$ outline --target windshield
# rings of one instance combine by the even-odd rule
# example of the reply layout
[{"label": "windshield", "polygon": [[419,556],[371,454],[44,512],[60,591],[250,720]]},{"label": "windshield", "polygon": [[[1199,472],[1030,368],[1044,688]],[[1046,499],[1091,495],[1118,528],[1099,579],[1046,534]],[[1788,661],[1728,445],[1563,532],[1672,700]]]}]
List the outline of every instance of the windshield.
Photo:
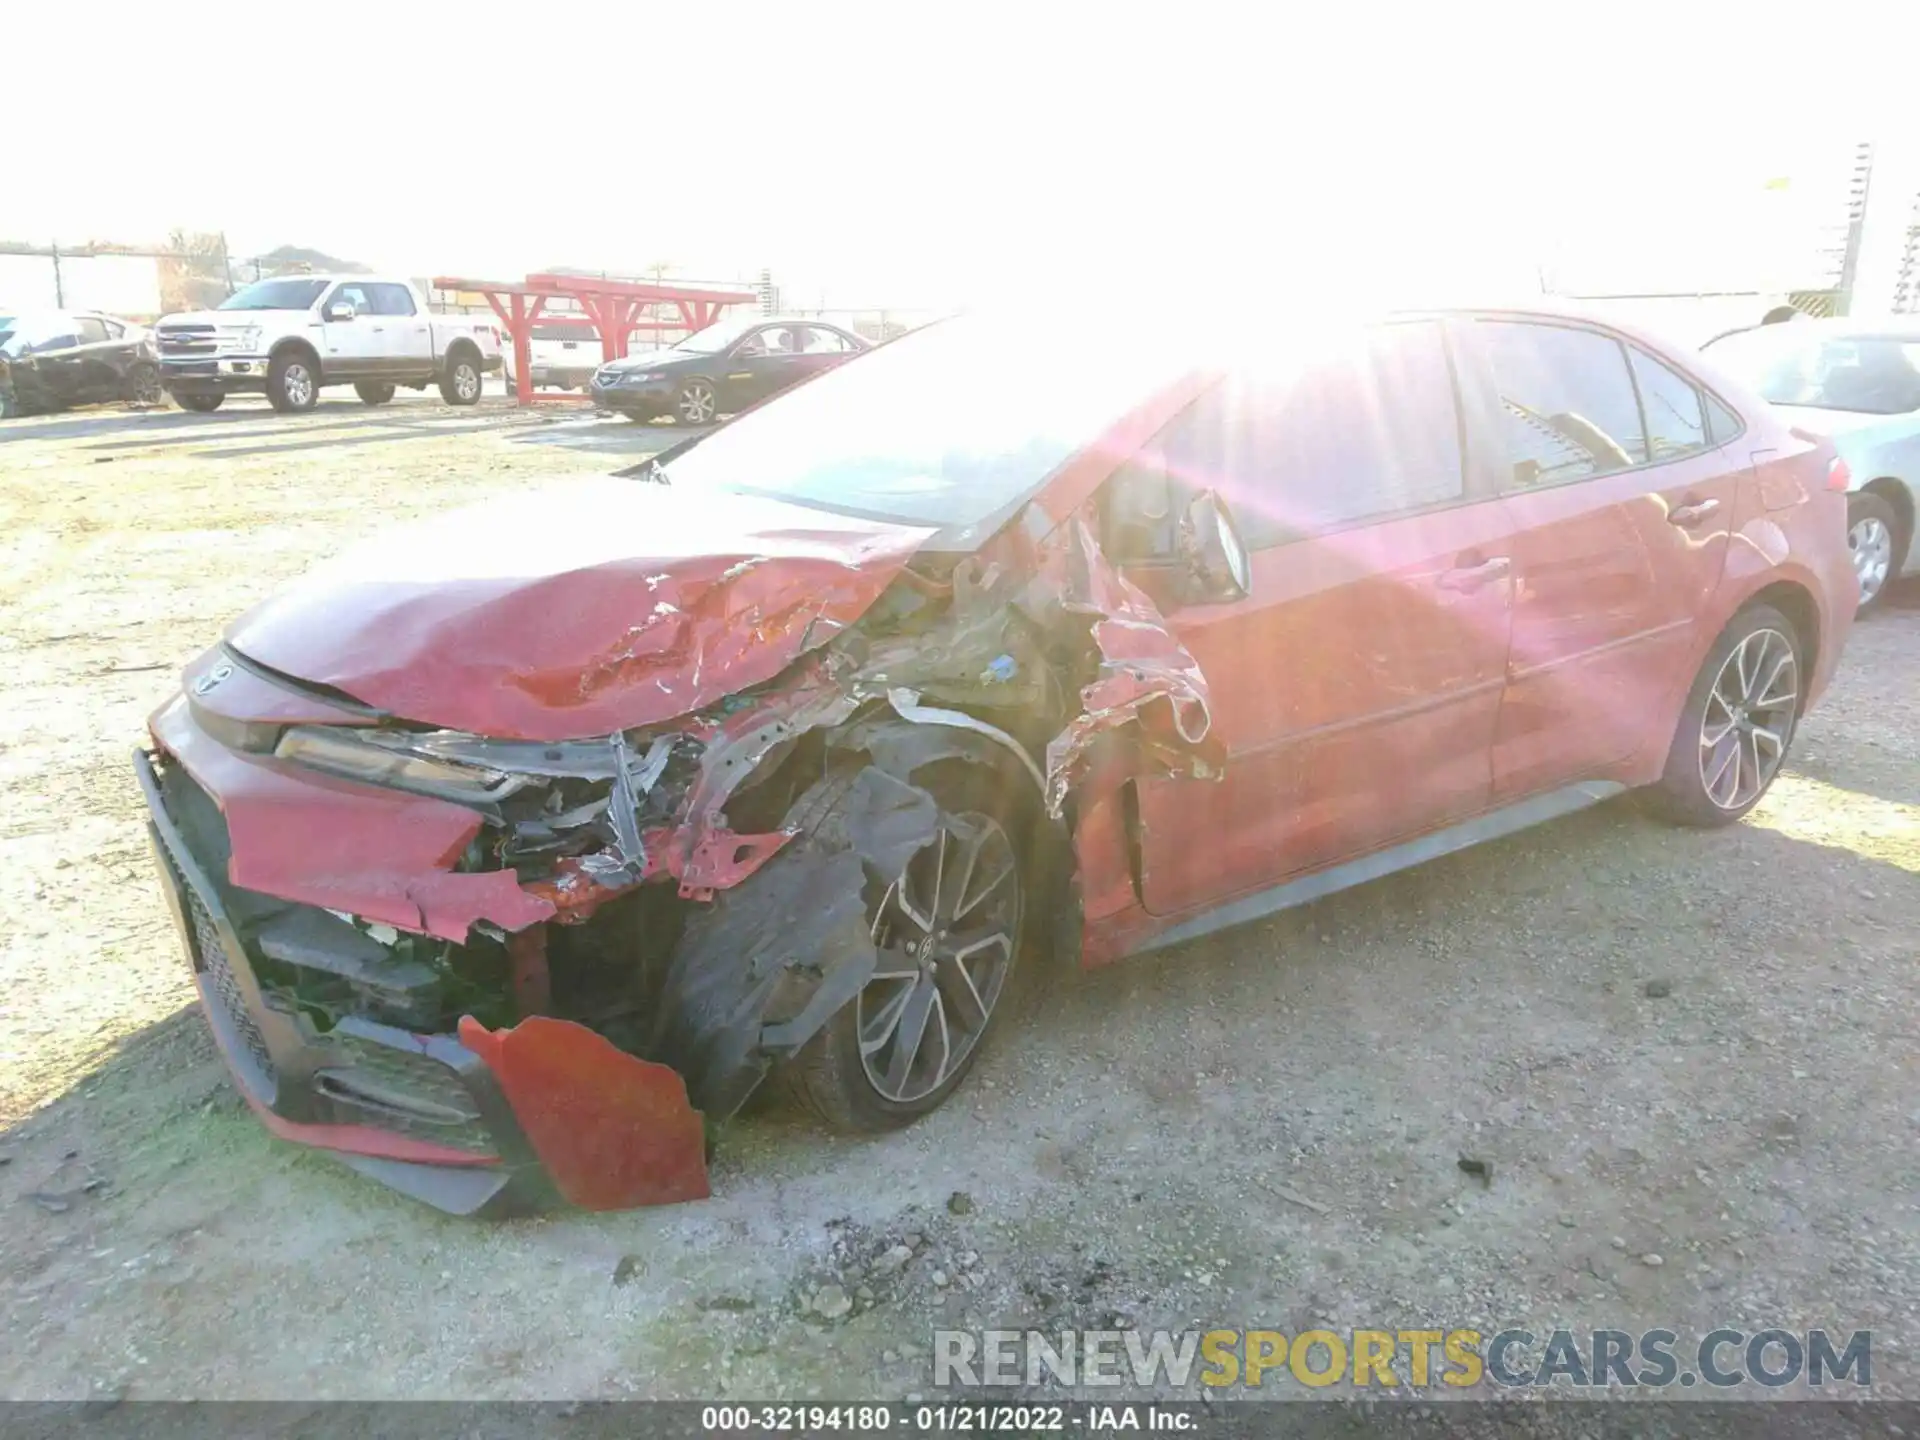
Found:
[{"label": "windshield", "polygon": [[241,289],[217,306],[221,310],[304,310],[311,307],[328,285],[329,281],[298,277],[262,280]]},{"label": "windshield", "polygon": [[1920,341],[1868,336],[1846,336],[1801,325],[1780,324],[1725,336],[1706,347],[1712,358],[1749,383],[1770,403],[1874,414],[1898,414],[1920,410]]},{"label": "windshield", "polygon": [[755,315],[742,319],[723,320],[692,335],[670,347],[675,350],[693,353],[711,354],[725,350],[746,332],[764,322],[764,317]]},{"label": "windshield", "polygon": [[64,335],[71,336],[75,327],[61,315],[25,315],[0,317],[0,355],[17,357],[38,346],[44,346],[47,341]]},{"label": "windshield", "polygon": [[666,462],[665,477],[673,485],[710,485],[866,517],[950,529],[977,526],[1032,493],[1057,467],[1181,374],[1182,368],[1159,346],[1099,343],[1081,335],[1065,363],[1057,346],[1011,343],[1005,328],[965,317],[928,326],[843,364],[757,410],[744,414]]}]

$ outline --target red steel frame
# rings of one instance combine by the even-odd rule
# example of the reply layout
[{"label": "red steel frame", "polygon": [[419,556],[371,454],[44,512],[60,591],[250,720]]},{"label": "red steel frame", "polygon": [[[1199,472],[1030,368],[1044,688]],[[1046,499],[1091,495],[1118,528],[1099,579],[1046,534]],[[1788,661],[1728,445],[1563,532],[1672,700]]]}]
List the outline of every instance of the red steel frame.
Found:
[{"label": "red steel frame", "polygon": [[[480,280],[457,277],[436,277],[432,283],[439,290],[483,293],[512,340],[517,404],[559,401],[577,403],[577,396],[535,394],[531,377],[531,337],[534,324],[543,318],[548,300],[565,299],[577,304],[600,338],[604,362],[625,356],[630,331],[676,328],[697,331],[713,323],[721,310],[734,305],[755,303],[758,297],[751,291],[721,290],[539,273],[518,282]],[[657,320],[638,318],[642,308],[651,304],[673,304],[679,309],[682,325],[675,328]]]}]

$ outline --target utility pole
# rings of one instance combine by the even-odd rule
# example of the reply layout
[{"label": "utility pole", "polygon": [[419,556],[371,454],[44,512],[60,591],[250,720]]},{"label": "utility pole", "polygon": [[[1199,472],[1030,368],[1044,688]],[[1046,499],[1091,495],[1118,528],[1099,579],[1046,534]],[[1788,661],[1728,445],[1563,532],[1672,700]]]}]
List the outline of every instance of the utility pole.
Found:
[{"label": "utility pole", "polygon": [[1860,145],[1849,195],[1849,218],[1834,311],[1836,315],[1847,316],[1851,311],[1871,183],[1873,160],[1873,146],[1869,141]]},{"label": "utility pole", "polygon": [[50,250],[53,268],[53,274],[56,293],[56,309],[64,309],[64,300],[63,281],[60,263],[60,255],[57,239],[51,243]]}]

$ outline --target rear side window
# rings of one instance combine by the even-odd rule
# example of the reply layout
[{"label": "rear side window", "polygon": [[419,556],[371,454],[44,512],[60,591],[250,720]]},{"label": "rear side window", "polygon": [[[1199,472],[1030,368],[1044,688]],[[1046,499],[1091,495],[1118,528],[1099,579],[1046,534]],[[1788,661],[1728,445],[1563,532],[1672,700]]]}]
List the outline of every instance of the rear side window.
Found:
[{"label": "rear side window", "polygon": [[1460,500],[1465,491],[1458,410],[1443,334],[1438,323],[1415,322],[1374,328],[1350,337],[1340,351],[1301,365],[1278,363],[1270,370],[1250,369],[1228,377],[1191,408],[1164,437],[1165,464],[1185,490],[1217,489],[1229,500],[1249,545],[1261,549],[1341,527]]},{"label": "rear side window", "polygon": [[104,343],[110,338],[103,320],[96,317],[80,317],[77,321],[80,343],[85,344]]},{"label": "rear side window", "polygon": [[1630,361],[1643,412],[1650,460],[1655,463],[1700,452],[1711,446],[1702,395],[1692,382],[1636,347],[1629,347]]},{"label": "rear side window", "polygon": [[415,315],[415,307],[410,293],[406,286],[392,283],[374,283],[366,286],[373,313],[382,316],[405,317]]},{"label": "rear side window", "polygon": [[1577,481],[1624,470],[1645,462],[1648,451],[1639,408],[1624,349],[1617,340],[1593,331],[1532,322],[1478,321],[1492,364],[1502,406],[1513,488],[1534,488]]},{"label": "rear side window", "polygon": [[1737,436],[1745,426],[1738,415],[1710,394],[1707,398],[1707,408],[1710,440],[1714,445],[1724,444]]}]

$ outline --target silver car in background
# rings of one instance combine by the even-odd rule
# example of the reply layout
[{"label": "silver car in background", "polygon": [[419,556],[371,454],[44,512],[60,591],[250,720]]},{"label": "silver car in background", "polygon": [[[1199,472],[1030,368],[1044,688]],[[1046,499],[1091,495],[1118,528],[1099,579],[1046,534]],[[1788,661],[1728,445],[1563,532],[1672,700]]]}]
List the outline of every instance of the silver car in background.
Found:
[{"label": "silver car in background", "polygon": [[1850,473],[1849,544],[1860,586],[1862,611],[1879,602],[1893,578],[1920,572],[1920,546],[1915,545],[1916,496],[1920,496],[1920,315],[1879,320],[1836,318],[1763,325],[1717,337],[1701,348],[1780,409],[1793,426],[1831,438]]}]

